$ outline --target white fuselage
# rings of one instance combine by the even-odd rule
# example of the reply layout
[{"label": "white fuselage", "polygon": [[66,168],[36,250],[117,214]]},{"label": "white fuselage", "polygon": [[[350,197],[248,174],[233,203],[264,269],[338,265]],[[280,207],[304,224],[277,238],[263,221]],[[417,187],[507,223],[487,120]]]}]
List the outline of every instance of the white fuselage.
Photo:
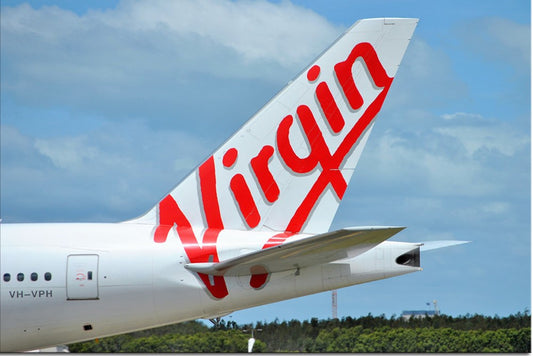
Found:
[{"label": "white fuselage", "polygon": [[[217,299],[210,296],[196,274],[184,267],[188,260],[179,240],[175,235],[163,244],[153,243],[154,226],[124,223],[110,224],[1,224],[1,325],[1,351],[21,351],[91,339],[200,318],[210,318],[246,308],[416,271],[421,268],[396,264],[395,258],[416,248],[416,243],[384,242],[375,248],[355,258],[286,272],[273,273],[264,287],[260,289],[250,288],[249,277],[224,277],[229,293],[224,299]],[[272,234],[237,231],[223,231],[217,244],[220,256],[225,259],[260,248]]]}]

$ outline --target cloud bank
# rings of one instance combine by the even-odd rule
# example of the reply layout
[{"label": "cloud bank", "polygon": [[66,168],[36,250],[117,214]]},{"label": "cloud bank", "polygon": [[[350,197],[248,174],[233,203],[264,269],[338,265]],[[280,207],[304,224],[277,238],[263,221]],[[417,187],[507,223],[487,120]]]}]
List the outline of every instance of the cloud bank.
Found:
[{"label": "cloud bank", "polygon": [[[286,2],[206,1],[122,1],[115,9],[91,10],[81,15],[56,7],[33,8],[28,5],[2,8],[2,211],[5,220],[121,220],[139,214],[150,207],[340,34],[343,29],[310,10]],[[462,208],[450,214],[465,224],[475,215],[483,220],[513,215],[522,207],[521,192],[510,191],[509,186],[528,190],[529,129],[523,112],[513,112],[511,117],[488,116],[481,106],[475,105],[477,88],[458,72],[450,54],[415,37],[407,53],[354,179],[362,189],[354,188],[340,212],[339,223],[353,224],[352,209],[361,209],[362,203],[395,197],[399,215],[413,207],[441,214],[460,201]],[[510,66],[518,73],[528,72],[527,56],[529,45],[524,27],[498,19],[486,19],[455,27],[472,56],[482,56],[489,64]],[[373,211],[357,216],[356,223],[368,224],[381,215]],[[516,56],[502,56],[493,50],[496,43]],[[490,29],[495,26],[508,32],[508,37]]]},{"label": "cloud bank", "polygon": [[[2,12],[2,91],[17,103],[47,108],[62,106],[87,114],[102,115],[108,120],[145,118],[152,126],[184,123],[186,127],[199,116],[216,126],[219,121],[242,122],[242,118],[233,118],[241,111],[231,108],[220,111],[219,104],[239,97],[248,111],[255,110],[321,51],[341,33],[341,29],[315,13],[287,2],[275,4],[264,1],[183,1],[123,1],[114,9],[103,11],[89,11],[81,16],[56,7],[43,7],[37,10],[26,4],[13,8],[5,7]],[[247,106],[247,100],[253,100],[253,106]],[[254,100],[250,92],[261,97]]]}]

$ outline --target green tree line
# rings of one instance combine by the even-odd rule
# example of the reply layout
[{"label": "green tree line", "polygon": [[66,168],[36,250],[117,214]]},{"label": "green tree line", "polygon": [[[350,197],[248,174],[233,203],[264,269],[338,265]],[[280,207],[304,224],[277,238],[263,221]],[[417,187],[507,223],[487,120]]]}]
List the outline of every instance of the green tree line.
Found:
[{"label": "green tree line", "polygon": [[233,321],[222,320],[217,326],[209,327],[202,323],[194,321],[86,342],[69,345],[70,352],[247,352],[247,341],[251,334],[242,331],[256,328],[254,352],[462,352],[502,352],[527,353],[531,352],[531,316],[527,310],[506,317],[473,315],[454,317],[444,315],[408,320],[394,316],[390,317],[369,315],[357,318],[347,317],[340,319],[319,320],[315,318],[306,321],[292,320],[288,321],[258,322],[253,325],[240,325]]},{"label": "green tree line", "polygon": [[467,353],[495,352],[499,353],[508,352],[529,352],[531,328],[488,330],[456,330],[449,328],[419,328],[413,329],[401,328],[393,329],[388,327],[372,330],[366,330],[359,326],[351,328],[345,329],[336,328],[332,330],[320,332],[316,340],[307,347],[306,352],[353,352],[358,353],[369,352],[373,353],[382,352],[390,353],[401,352],[417,353],[422,352]]}]

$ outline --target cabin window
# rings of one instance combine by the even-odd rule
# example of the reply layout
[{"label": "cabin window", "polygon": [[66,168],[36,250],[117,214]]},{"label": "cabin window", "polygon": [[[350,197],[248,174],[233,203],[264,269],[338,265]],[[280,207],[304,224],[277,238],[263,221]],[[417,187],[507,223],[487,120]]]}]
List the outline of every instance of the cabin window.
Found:
[{"label": "cabin window", "polygon": [[9,282],[11,278],[11,275],[9,273],[5,273],[3,276],[3,279],[5,282]]},{"label": "cabin window", "polygon": [[38,277],[38,274],[36,272],[32,272],[34,273],[31,273],[31,280],[33,281],[37,281]]},{"label": "cabin window", "polygon": [[50,281],[52,277],[52,274],[50,272],[46,272],[44,275],[44,277],[46,281]]},{"label": "cabin window", "polygon": [[19,281],[23,281],[24,279],[24,273],[18,273],[17,276],[17,280]]}]

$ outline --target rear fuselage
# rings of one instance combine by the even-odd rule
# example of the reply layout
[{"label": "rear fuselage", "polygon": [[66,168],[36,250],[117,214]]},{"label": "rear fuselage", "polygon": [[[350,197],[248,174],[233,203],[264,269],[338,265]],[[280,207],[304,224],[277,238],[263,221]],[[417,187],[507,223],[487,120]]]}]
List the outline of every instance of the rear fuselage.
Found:
[{"label": "rear fuselage", "polygon": [[[196,273],[188,270],[184,266],[188,261],[184,250],[177,236],[172,236],[164,243],[154,243],[153,238],[154,226],[135,224],[122,223],[118,224],[1,224],[1,351],[19,351],[85,340],[199,318],[211,318],[241,309],[417,271],[420,267],[396,261],[398,257],[419,248],[415,243],[385,242],[355,258],[289,271],[271,274],[264,287],[257,289],[250,287],[250,276],[223,276],[229,292],[223,299],[212,298]],[[221,256],[228,258],[247,252],[260,249],[273,234],[260,232],[222,231],[217,246]]]}]

